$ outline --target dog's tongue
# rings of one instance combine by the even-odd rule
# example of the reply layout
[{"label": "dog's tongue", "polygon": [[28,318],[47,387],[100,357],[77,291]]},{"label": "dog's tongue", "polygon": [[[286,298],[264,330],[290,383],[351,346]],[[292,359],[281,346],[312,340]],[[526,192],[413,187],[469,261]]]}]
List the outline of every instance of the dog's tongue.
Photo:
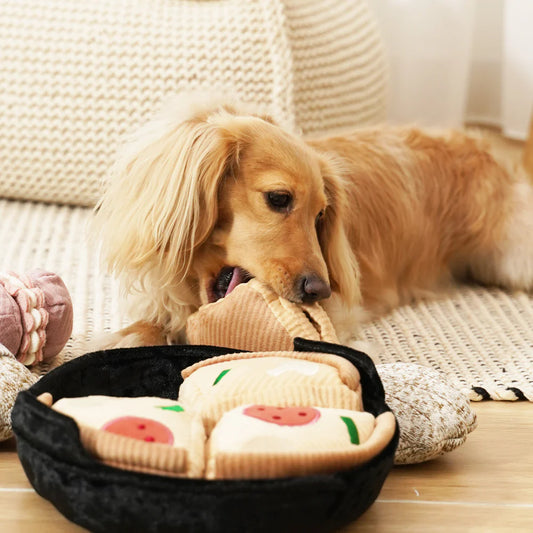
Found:
[{"label": "dog's tongue", "polygon": [[238,267],[234,267],[233,270],[232,276],[226,291],[225,296],[229,295],[238,285],[246,281],[245,275],[243,270]]},{"label": "dog's tongue", "polygon": [[230,294],[239,284],[247,282],[251,277],[248,272],[238,267],[233,267],[227,266],[222,268],[217,277],[212,287],[209,298],[209,302],[214,302]]}]

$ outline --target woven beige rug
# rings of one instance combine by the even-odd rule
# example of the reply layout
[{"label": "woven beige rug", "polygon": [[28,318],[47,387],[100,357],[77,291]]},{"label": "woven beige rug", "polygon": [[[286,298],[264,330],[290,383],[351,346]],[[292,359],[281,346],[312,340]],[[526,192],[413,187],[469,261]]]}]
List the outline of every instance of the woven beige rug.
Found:
[{"label": "woven beige rug", "polygon": [[[533,296],[522,293],[509,294],[499,290],[464,286],[451,291],[445,296],[401,308],[363,328],[363,339],[384,347],[375,358],[377,362],[401,361],[422,364],[441,370],[474,400],[490,399],[501,400],[533,400]],[[99,271],[95,252],[87,243],[86,226],[91,214],[91,209],[14,201],[0,200],[0,269],[23,272],[38,267],[49,269],[62,276],[72,296],[74,307],[74,339],[67,347],[63,356],[67,359],[79,353],[82,339],[92,337],[102,331],[119,329],[125,322],[119,305],[120,297],[116,283]],[[60,362],[55,361],[36,372],[45,372]]]},{"label": "woven beige rug", "polygon": [[460,286],[437,298],[397,309],[390,314],[367,325],[363,330],[363,337],[366,341],[378,343],[382,348],[375,358],[382,363],[398,361],[417,363],[439,369],[450,377],[473,400],[533,400],[533,295],[522,293],[511,294],[498,289],[468,286]]}]

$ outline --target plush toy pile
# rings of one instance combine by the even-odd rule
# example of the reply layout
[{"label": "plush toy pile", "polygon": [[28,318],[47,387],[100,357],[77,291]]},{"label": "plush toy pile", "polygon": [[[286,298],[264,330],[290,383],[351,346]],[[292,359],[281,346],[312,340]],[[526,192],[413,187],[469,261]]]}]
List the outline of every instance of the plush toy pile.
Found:
[{"label": "plush toy pile", "polygon": [[71,335],[73,322],[73,308],[69,293],[61,278],[53,273],[42,270],[36,270],[24,275],[11,272],[0,272],[0,441],[8,438],[12,435],[10,413],[18,393],[34,384],[39,378],[38,373],[33,373],[27,368],[52,359],[60,353]]},{"label": "plush toy pile", "polygon": [[[119,398],[100,396],[61,399],[52,405],[54,409],[75,419],[80,429],[81,442],[92,455],[112,466],[162,475],[224,479],[270,478],[333,472],[366,462],[382,451],[395,434],[396,422],[390,410],[375,417],[363,409],[361,387],[357,369],[341,357],[327,354],[283,352],[255,352],[224,355],[208,359],[185,369],[181,374],[186,378],[180,388],[178,401],[152,397],[132,398]],[[40,399],[51,405],[52,397],[46,394]]]},{"label": "plush toy pile", "polygon": [[28,366],[55,357],[65,345],[71,334],[73,317],[72,305],[68,291],[63,282],[57,275],[40,270],[36,270],[26,275],[19,275],[12,272],[0,273],[0,318],[1,344],[23,364]]},{"label": "plush toy pile", "polygon": [[160,475],[222,479],[270,478],[333,472],[367,462],[381,452],[393,438],[396,426],[394,415],[389,410],[376,417],[364,410],[359,371],[341,356],[322,353],[293,352],[294,337],[304,337],[310,340],[336,340],[334,329],[320,305],[297,305],[279,297],[264,285],[254,280],[238,287],[231,296],[214,304],[205,306],[189,319],[187,332],[190,343],[226,346],[243,351],[207,359],[184,369],[182,375],[184,382],[176,393],[177,401],[151,397],[135,398],[117,398],[106,396],[63,398],[54,403],[50,393],[39,396],[42,402],[75,420],[80,430],[81,442],[92,455],[112,466]]}]

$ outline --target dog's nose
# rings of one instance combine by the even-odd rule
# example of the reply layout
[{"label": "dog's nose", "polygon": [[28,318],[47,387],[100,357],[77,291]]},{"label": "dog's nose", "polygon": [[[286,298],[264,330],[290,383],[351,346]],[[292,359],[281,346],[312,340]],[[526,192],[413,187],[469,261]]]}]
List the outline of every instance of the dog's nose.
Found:
[{"label": "dog's nose", "polygon": [[331,294],[331,289],[328,283],[327,283],[316,274],[308,274],[303,276],[300,279],[299,285],[301,298],[304,303],[311,303],[328,298]]}]

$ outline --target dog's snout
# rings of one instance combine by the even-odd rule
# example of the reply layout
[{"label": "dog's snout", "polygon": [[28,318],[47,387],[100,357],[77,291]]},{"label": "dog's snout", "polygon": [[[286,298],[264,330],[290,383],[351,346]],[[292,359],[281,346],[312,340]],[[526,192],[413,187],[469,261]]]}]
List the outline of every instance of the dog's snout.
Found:
[{"label": "dog's snout", "polygon": [[325,282],[322,278],[315,274],[306,274],[301,277],[299,281],[299,290],[302,302],[311,303],[328,298],[331,294],[331,289],[328,283]]}]

